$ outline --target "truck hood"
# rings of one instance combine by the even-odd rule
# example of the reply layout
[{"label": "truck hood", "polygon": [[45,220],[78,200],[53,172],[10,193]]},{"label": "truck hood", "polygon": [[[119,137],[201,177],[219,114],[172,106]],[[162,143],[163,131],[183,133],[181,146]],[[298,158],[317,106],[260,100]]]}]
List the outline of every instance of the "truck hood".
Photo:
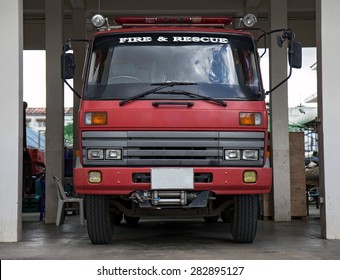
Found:
[{"label": "truck hood", "polygon": [[[90,112],[107,112],[108,117],[108,121],[107,125],[101,125],[99,129],[106,130],[201,130],[240,130],[239,117],[239,112],[258,112],[262,113],[262,125],[254,127],[247,127],[247,130],[262,130],[267,129],[267,112],[263,101],[227,101],[227,107],[206,101],[200,100],[186,100],[177,101],[181,103],[189,101],[195,104],[191,107],[180,104],[176,105],[161,105],[156,107],[152,104],[156,100],[138,100],[130,102],[120,107],[119,101],[113,100],[98,101],[96,100],[83,100],[81,104],[81,109],[79,115],[79,129],[98,130],[99,126],[85,125],[85,113]],[[171,103],[175,100],[167,100]],[[166,102],[166,100],[161,100],[161,102]]]}]

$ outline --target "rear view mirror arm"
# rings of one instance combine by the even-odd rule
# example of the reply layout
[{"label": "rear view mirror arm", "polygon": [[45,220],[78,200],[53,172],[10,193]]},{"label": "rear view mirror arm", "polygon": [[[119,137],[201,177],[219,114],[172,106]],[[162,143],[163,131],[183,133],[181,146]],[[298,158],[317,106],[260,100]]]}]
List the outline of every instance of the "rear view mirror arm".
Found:
[{"label": "rear view mirror arm", "polygon": [[81,95],[70,85],[66,79],[63,79],[64,83],[68,86],[79,99],[81,99]]},{"label": "rear view mirror arm", "polygon": [[292,66],[290,66],[290,68],[289,75],[287,77],[274,87],[268,91],[265,92],[266,96],[267,95],[271,93],[281,86],[283,84],[288,81],[289,77],[290,78],[292,74]]}]

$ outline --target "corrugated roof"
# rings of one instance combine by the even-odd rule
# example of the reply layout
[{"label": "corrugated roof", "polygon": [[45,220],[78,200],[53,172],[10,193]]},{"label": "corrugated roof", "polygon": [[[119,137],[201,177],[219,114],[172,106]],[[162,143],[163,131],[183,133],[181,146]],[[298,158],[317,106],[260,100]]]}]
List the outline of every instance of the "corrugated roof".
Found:
[{"label": "corrugated roof", "polygon": [[26,115],[45,115],[46,113],[46,108],[27,108],[26,111]]},{"label": "corrugated roof", "polygon": [[[30,107],[26,109],[26,115],[45,115],[46,113],[46,108],[43,107],[39,108],[33,108]],[[64,113],[67,115],[72,115],[73,113],[73,107],[65,107],[64,109]]]}]

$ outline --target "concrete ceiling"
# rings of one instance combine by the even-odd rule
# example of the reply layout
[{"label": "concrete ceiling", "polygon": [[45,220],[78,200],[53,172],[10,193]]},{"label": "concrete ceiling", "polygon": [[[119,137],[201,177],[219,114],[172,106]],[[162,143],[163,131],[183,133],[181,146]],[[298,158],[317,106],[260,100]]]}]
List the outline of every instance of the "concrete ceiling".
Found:
[{"label": "concrete ceiling", "polygon": [[[267,30],[269,25],[268,15],[270,0],[211,0],[207,1],[187,0],[160,1],[148,0],[128,0],[124,1],[94,0],[64,0],[65,38],[72,37],[71,31],[72,17],[73,10],[85,10],[86,12],[88,34],[90,35],[94,30],[90,23],[91,16],[99,11],[104,15],[109,18],[119,15],[230,15],[237,18],[249,12],[256,14],[258,18],[258,23],[261,28]],[[315,24],[315,0],[288,0],[288,25],[292,28],[303,43],[304,46],[315,46],[315,32],[316,28]],[[24,10],[24,49],[44,49],[45,39],[45,0],[23,0]]]}]

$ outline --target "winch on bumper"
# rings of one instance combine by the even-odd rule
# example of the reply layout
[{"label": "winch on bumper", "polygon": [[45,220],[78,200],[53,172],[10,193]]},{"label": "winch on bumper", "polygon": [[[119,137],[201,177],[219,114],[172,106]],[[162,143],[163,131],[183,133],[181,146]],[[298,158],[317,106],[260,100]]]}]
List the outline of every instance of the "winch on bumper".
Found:
[{"label": "winch on bumper", "polygon": [[130,217],[155,216],[184,216],[182,217],[199,215],[205,217],[218,216],[223,211],[227,209],[232,203],[231,197],[224,196],[222,200],[212,192],[208,191],[194,191],[172,190],[157,190],[153,191],[149,190],[139,190],[134,192],[129,196],[112,196],[111,201],[112,211],[116,214],[120,212]]},{"label": "winch on bumper", "polygon": [[139,203],[140,208],[147,208],[155,206],[179,206],[191,208],[202,207],[206,207],[209,196],[209,192],[205,191],[199,192],[194,192],[194,172],[192,168],[153,168],[151,171],[151,191],[137,191],[132,194],[132,200]]},{"label": "winch on bumper", "polygon": [[[167,207],[167,206],[189,208],[195,208],[206,207],[208,203],[209,197],[209,191],[195,192],[168,190],[159,191],[155,190],[156,191],[137,191],[133,193],[130,197],[131,200],[139,205],[139,207],[144,208]],[[214,199],[211,196],[210,199]]]},{"label": "winch on bumper", "polygon": [[[215,199],[215,195],[211,192],[206,190],[202,191],[196,191],[194,188],[194,172],[193,168],[152,168],[149,180],[150,180],[150,190],[136,190],[127,198],[134,203],[132,216],[138,213],[157,211],[154,213],[159,213],[160,209],[175,212],[184,212],[189,213],[197,211],[198,209],[202,210],[209,215],[213,207],[211,201]],[[127,209],[123,209],[123,207],[117,203],[116,207],[126,213]]]}]

